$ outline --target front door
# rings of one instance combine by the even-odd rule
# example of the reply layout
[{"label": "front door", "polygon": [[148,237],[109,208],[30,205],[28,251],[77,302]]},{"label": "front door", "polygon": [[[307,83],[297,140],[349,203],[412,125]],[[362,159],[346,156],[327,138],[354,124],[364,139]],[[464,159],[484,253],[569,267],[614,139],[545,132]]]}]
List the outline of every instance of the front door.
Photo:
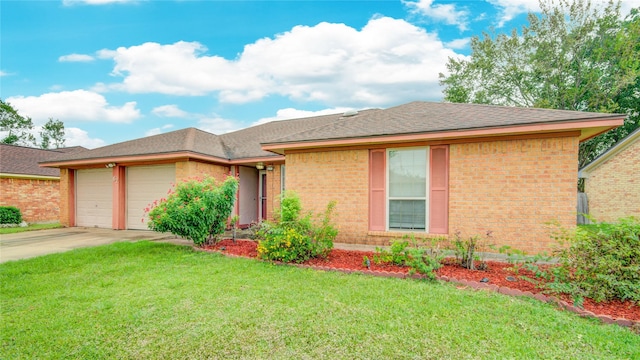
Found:
[{"label": "front door", "polygon": [[260,218],[260,207],[261,203],[260,198],[260,190],[261,184],[258,170],[253,167],[241,166],[239,168],[239,180],[240,180],[238,197],[239,201],[239,225],[248,225],[259,222]]},{"label": "front door", "polygon": [[261,220],[267,220],[267,176],[266,171],[263,170],[259,172],[259,200],[260,198],[259,205],[259,215]]}]

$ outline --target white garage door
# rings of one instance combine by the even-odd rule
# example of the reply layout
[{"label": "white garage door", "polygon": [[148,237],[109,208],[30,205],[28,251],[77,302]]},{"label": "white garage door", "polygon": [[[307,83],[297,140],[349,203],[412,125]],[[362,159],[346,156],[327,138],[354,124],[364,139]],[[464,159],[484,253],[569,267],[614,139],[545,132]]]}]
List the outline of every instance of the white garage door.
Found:
[{"label": "white garage door", "polygon": [[175,165],[144,166],[128,167],[126,176],[127,182],[127,229],[148,229],[147,224],[147,218],[144,209],[156,200],[167,197],[168,191],[175,182]]},{"label": "white garage door", "polygon": [[90,227],[112,228],[112,169],[86,169],[86,170],[76,170],[76,226]]}]

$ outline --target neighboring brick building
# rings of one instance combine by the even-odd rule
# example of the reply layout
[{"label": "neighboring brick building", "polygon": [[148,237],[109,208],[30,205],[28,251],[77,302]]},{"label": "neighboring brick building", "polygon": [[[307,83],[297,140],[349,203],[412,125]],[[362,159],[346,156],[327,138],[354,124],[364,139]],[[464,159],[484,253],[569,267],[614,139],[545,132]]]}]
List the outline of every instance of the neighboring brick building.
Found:
[{"label": "neighboring brick building", "polygon": [[48,150],[4,144],[0,144],[0,206],[14,206],[20,209],[24,220],[29,223],[48,222],[59,222],[60,194],[59,188],[60,170],[53,168],[41,168],[37,162],[48,160],[63,153],[85,149],[78,147],[52,150]]},{"label": "neighboring brick building", "polygon": [[61,168],[62,179],[61,222],[68,226],[100,226],[120,229],[141,227],[140,216],[125,217],[140,210],[141,201],[131,202],[133,197],[152,201],[160,192],[144,193],[153,178],[164,195],[171,182],[200,173],[210,173],[219,178],[229,173],[240,177],[240,185],[235,211],[242,225],[270,217],[279,205],[279,195],[285,187],[298,193],[306,210],[321,212],[332,199],[337,201],[335,220],[339,229],[337,242],[382,245],[405,234],[421,236],[449,236],[459,231],[465,236],[482,235],[491,230],[496,245],[508,245],[532,253],[550,250],[550,242],[546,222],[555,221],[566,227],[575,226],[575,216],[578,143],[622,124],[625,115],[464,104],[414,102],[396,107],[267,123],[219,136],[191,128],[117,144],[48,161],[44,165]]},{"label": "neighboring brick building", "polygon": [[610,222],[623,217],[633,216],[640,217],[640,129],[637,129],[590,163],[580,170],[580,177],[585,179],[585,191],[588,199],[589,215],[598,221]]}]

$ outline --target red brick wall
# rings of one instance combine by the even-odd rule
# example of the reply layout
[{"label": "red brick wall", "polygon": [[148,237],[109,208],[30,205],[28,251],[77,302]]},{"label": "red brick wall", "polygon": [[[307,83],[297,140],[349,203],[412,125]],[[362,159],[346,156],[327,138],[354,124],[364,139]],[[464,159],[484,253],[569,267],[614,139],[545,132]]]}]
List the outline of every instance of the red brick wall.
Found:
[{"label": "red brick wall", "polygon": [[60,168],[60,182],[59,186],[60,196],[60,205],[59,220],[61,224],[66,227],[74,226],[76,224],[72,224],[71,214],[72,208],[70,207],[75,206],[70,200],[70,196],[74,196],[71,192],[75,191],[72,187],[72,181],[70,178],[70,172],[75,171],[70,169]]},{"label": "red brick wall", "polygon": [[[281,189],[281,169],[280,165],[272,165],[274,170],[270,171],[268,169],[266,173],[267,175],[267,219],[273,220],[274,211],[280,207]],[[285,171],[286,174],[286,168]]]},{"label": "red brick wall", "polygon": [[14,206],[20,209],[22,214],[23,220],[29,223],[46,222],[54,222],[59,220],[60,202],[59,180],[24,179],[20,178],[0,178],[0,206]]},{"label": "red brick wall", "polygon": [[633,216],[640,217],[640,140],[633,143],[601,164],[590,172],[588,177],[585,181],[585,191],[588,197],[590,215],[598,221],[614,221],[623,217]]},{"label": "red brick wall", "polygon": [[338,226],[339,230],[336,242],[353,243],[367,243],[368,219],[368,150],[347,150],[310,153],[286,154],[285,182],[286,190],[293,190],[300,196],[304,209],[319,212],[324,211],[331,200],[337,201],[334,219]]},{"label": "red brick wall", "polygon": [[210,175],[219,181],[224,181],[230,172],[230,167],[221,165],[205,163],[193,161],[176,162],[176,181],[182,181],[193,177],[205,175]]},{"label": "red brick wall", "polygon": [[450,146],[450,188],[449,231],[450,235],[459,230],[465,236],[482,235],[490,229],[493,233],[493,242],[499,245],[508,245],[532,254],[550,250],[552,244],[546,222],[557,220],[565,227],[574,227],[576,223],[578,138],[572,137],[543,139],[511,140],[465,144],[454,144]]},{"label": "red brick wall", "polygon": [[[546,222],[556,220],[566,227],[575,227],[577,193],[576,188],[578,139],[574,137],[560,138],[493,141],[488,143],[450,144],[449,235],[459,230],[463,235],[484,235],[488,229],[493,232],[493,242],[499,245],[508,245],[532,254],[550,250],[552,244]],[[368,230],[368,179],[369,173],[368,150],[346,150],[309,153],[286,154],[286,188],[295,190],[300,196],[306,210],[322,211],[330,200],[337,200],[337,211],[335,219],[339,228],[338,242],[378,245],[388,244],[389,239],[401,237],[402,233],[390,232],[376,232]],[[424,233],[414,233],[419,236],[429,236]]]}]

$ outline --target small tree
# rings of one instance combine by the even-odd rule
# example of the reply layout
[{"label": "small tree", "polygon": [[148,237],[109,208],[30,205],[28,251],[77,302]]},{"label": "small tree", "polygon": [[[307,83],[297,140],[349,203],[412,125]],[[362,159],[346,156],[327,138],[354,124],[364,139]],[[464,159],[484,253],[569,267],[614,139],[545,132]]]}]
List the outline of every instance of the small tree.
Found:
[{"label": "small tree", "polygon": [[57,149],[58,148],[64,147],[65,143],[65,131],[63,122],[57,119],[56,120],[49,118],[48,122],[43,126],[40,132],[41,142],[40,147],[43,149],[48,149],[52,146]]},{"label": "small tree", "polygon": [[145,210],[149,213],[149,220],[148,227],[152,230],[160,232],[168,232],[191,240],[197,245],[203,245],[209,239],[215,238],[224,232],[226,222],[232,211],[236,193],[238,188],[238,180],[230,176],[219,186],[213,177],[207,177],[202,180],[191,180],[178,184],[173,192],[165,199],[161,199]]}]

